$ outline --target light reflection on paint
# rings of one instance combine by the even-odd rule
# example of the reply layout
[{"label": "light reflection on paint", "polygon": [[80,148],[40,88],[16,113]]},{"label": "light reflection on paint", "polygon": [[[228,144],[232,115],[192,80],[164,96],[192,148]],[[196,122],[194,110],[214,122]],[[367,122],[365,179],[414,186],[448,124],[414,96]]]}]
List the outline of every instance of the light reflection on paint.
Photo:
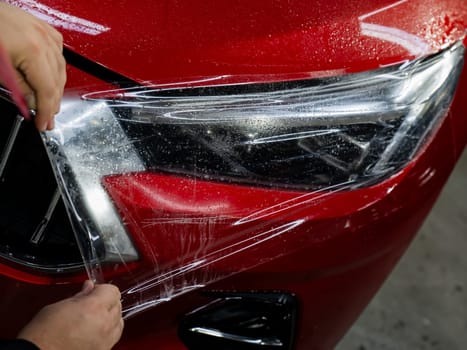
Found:
[{"label": "light reflection on paint", "polygon": [[407,50],[411,55],[418,56],[426,55],[430,53],[430,46],[423,38],[398,28],[387,26],[375,23],[370,23],[366,20],[371,17],[382,12],[389,10],[402,4],[404,4],[409,0],[402,0],[363,15],[358,17],[360,25],[361,34],[370,37],[395,44],[400,46]]},{"label": "light reflection on paint", "polygon": [[87,34],[92,35],[98,35],[110,30],[110,28],[94,22],[68,14],[52,8],[34,0],[6,0],[6,2],[19,7],[55,27]]}]

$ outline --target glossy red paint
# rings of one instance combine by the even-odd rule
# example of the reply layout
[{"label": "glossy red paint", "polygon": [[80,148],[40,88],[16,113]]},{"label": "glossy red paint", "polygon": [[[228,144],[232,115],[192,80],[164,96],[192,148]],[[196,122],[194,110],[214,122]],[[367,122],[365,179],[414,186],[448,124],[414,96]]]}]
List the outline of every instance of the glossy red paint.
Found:
[{"label": "glossy red paint", "polygon": [[342,1],[338,0],[292,1],[276,1],[216,0],[199,2],[187,1],[120,1],[117,6],[112,0],[72,1],[48,0],[34,1],[8,0],[32,12],[38,13],[62,30],[66,45],[96,62],[138,81],[157,83],[195,80],[199,78],[234,75],[232,81],[273,79],[274,75],[286,75],[321,76],[368,70],[434,52],[463,36],[466,26],[466,3],[458,0],[432,1],[417,0],[413,1]]},{"label": "glossy red paint", "polygon": [[[253,267],[260,263],[277,258],[282,251],[290,254],[306,246],[315,244],[353,230],[355,224],[349,216],[369,208],[389,195],[411,169],[409,165],[402,173],[374,187],[351,191],[345,188],[333,191],[328,189],[316,192],[293,192],[225,184],[149,173],[127,174],[108,177],[103,180],[133,238],[138,242],[138,250],[145,253],[145,260],[155,262],[160,270],[179,267],[192,261],[202,252],[204,256],[219,260],[215,265],[216,272],[242,271],[247,267]],[[257,246],[244,253],[240,251],[253,243]],[[375,211],[372,221],[385,215]],[[318,231],[315,226],[319,223],[328,223]],[[275,238],[264,240],[265,236],[269,238],[275,234]],[[165,242],[159,248],[156,242]],[[147,251],[148,243],[152,243]]]},{"label": "glossy red paint", "polygon": [[[434,52],[462,37],[467,27],[467,6],[464,0],[428,1],[226,1],[190,2],[120,1],[118,6],[112,1],[71,1],[43,0],[44,4],[55,10],[93,22],[73,22],[69,18],[53,16],[51,21],[63,32],[66,45],[81,54],[134,80],[153,84],[185,82],[221,77],[218,82],[240,82],[273,80],[341,74],[372,69]],[[398,175],[376,186],[356,191],[329,194],[325,201],[305,215],[299,211],[292,214],[308,219],[303,229],[291,232],[297,237],[280,245],[264,246],[270,249],[268,260],[256,264],[254,250],[216,265],[217,271],[229,277],[207,287],[216,290],[279,290],[294,293],[300,300],[300,317],[295,349],[329,349],[333,347],[371,298],[406,248],[429,211],[467,141],[467,75],[464,71],[456,98],[448,116],[422,153]],[[117,202],[134,203],[135,215],[143,216],[152,205],[169,217],[184,215],[212,215],[210,204],[200,207],[199,201],[208,202],[210,191],[223,191],[227,203],[221,215],[238,218],[263,202],[274,205],[297,194],[271,190],[198,182],[199,198],[182,210],[180,204],[187,205],[181,183],[191,186],[190,180],[143,173],[134,179],[142,186],[157,186],[158,191],[169,199],[170,205],[157,203],[141,194],[129,199],[119,185],[128,179],[108,178],[105,183]],[[15,310],[14,317],[1,327],[1,336],[12,336],[40,306],[71,294],[79,288],[73,280],[37,276],[0,263],[0,310]],[[182,315],[207,301],[196,291],[165,303],[128,321],[119,349],[185,349],[175,333]],[[107,85],[74,68],[69,68],[69,95]],[[172,249],[159,252],[167,260],[180,249],[178,241],[172,241]],[[152,233],[134,228],[129,226],[137,244],[139,235],[151,238]],[[34,1],[9,1],[24,6],[38,3]],[[180,228],[166,224],[170,235]],[[221,234],[225,225],[222,221],[215,224]],[[95,35],[83,32],[83,25],[88,30],[94,28]],[[112,277],[124,282],[125,276]],[[144,260],[138,268],[146,268]],[[260,225],[271,225],[266,220]]]}]

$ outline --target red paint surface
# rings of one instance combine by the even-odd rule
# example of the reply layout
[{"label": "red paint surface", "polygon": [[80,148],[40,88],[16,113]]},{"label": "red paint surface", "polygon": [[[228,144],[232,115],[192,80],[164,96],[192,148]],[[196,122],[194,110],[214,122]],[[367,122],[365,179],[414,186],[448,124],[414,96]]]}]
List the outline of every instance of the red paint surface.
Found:
[{"label": "red paint surface", "polygon": [[[78,1],[44,0],[40,2],[57,11],[96,23],[104,28],[99,35],[81,34],[74,24],[73,30],[61,28],[67,46],[91,59],[135,80],[156,83],[194,80],[198,78],[229,75],[235,75],[234,81],[276,79],[276,75],[300,74],[304,76],[332,75],[338,72],[353,72],[366,70],[414,57],[413,48],[415,39],[427,46],[427,54],[459,39],[467,27],[466,11],[467,4],[463,0],[359,1],[320,0],[266,1],[229,0],[191,1],[155,1],[151,0],[129,1],[96,0]],[[363,23],[377,25],[389,34],[383,40],[363,30]],[[20,0],[8,0],[36,12],[38,8]],[[57,23],[56,18],[43,9],[42,13],[50,17]]]},{"label": "red paint surface", "polygon": [[[249,252],[215,264],[219,272],[232,271],[241,271],[245,266],[252,267],[256,265],[258,260],[273,260],[280,251],[293,252],[305,245],[331,239],[336,235],[355,230],[362,223],[353,221],[349,216],[361,211],[384,199],[403,179],[406,173],[410,172],[410,165],[400,174],[377,186],[351,191],[345,188],[337,192],[332,192],[325,190],[314,193],[290,192],[209,182],[200,180],[166,176],[155,173],[144,173],[106,177],[103,181],[121,214],[122,219],[127,225],[132,237],[137,241],[139,252],[145,252],[145,260],[154,262],[160,270],[182,266],[222,250],[222,256],[237,251],[250,243],[239,244],[249,239],[255,242],[276,233],[276,227],[284,227],[291,223],[297,222],[297,227],[280,235],[277,240],[268,241],[255,248],[255,253]],[[377,220],[384,217],[387,213],[370,211],[366,219]],[[314,228],[316,223],[327,222],[328,226],[320,230]],[[245,261],[250,259],[250,265]],[[240,263],[236,268],[236,262]]]},{"label": "red paint surface", "polygon": [[[110,29],[95,36],[62,29],[66,44],[77,52],[133,79],[153,83],[169,83],[229,75],[224,81],[272,80],[329,75],[368,70],[415,57],[404,41],[378,39],[362,33],[362,22],[393,29],[427,45],[430,53],[460,38],[467,28],[467,5],[464,0],[394,1],[212,1],[195,2],[185,1],[157,2],[151,0],[139,1],[69,1],[45,0],[41,2],[68,14],[91,20]],[[281,246],[280,258],[274,259],[277,249],[275,245],[264,263],[210,286],[214,289],[231,290],[284,290],[296,294],[301,305],[296,346],[302,350],[332,348],[368,302],[403,252],[425,218],[467,141],[467,75],[464,71],[456,100],[447,118],[426,149],[401,175],[369,189],[331,194],[322,205],[312,208],[301,208],[290,215],[307,217],[306,224]],[[179,185],[190,186],[190,180],[143,173],[136,178],[139,185],[152,186],[169,200],[163,204],[134,191],[135,197],[129,198],[115,185],[128,179],[108,178],[106,184],[117,200],[128,202],[142,219],[148,212],[148,205],[153,205],[168,218],[216,214],[210,206],[212,191],[222,191],[227,203],[222,214],[231,218],[213,224],[220,236],[228,223],[264,204],[272,205],[297,194],[260,189],[205,183],[198,183],[199,197],[191,200]],[[0,312],[12,316],[0,327],[0,337],[13,336],[39,306],[71,294],[80,288],[75,284],[66,285],[52,277],[34,276],[0,264]],[[123,339],[117,349],[185,349],[175,334],[180,316],[206,301],[195,292],[173,300],[128,321]],[[85,91],[92,91],[94,84],[101,87],[101,82],[70,67],[68,85],[70,94],[86,85]],[[220,272],[241,269],[256,259],[256,255],[248,253],[214,267]],[[134,239],[143,253],[147,253],[142,244],[141,235],[158,246],[162,243],[146,227],[147,232],[133,229]],[[171,239],[172,246],[159,252],[170,268],[170,256],[180,249],[180,242]],[[174,235],[178,226],[166,223],[167,234]],[[125,285],[125,275],[115,280]],[[213,240],[210,247],[214,249],[218,241]],[[265,219],[260,225],[271,225]],[[267,219],[282,220],[272,215]],[[374,12],[388,6],[384,11]]]}]

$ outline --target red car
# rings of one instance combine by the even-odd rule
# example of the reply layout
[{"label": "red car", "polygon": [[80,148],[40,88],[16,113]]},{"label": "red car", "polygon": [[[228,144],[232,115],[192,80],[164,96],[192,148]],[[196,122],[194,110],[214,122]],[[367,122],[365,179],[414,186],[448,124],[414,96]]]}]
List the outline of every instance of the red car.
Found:
[{"label": "red car", "polygon": [[381,285],[407,247],[430,210],[467,141],[467,74],[463,71],[467,26],[467,5],[464,0],[298,1],[108,1],[8,0],[54,25],[63,33],[68,70],[67,87],[55,130],[38,134],[30,123],[23,123],[18,133],[12,132],[16,110],[5,91],[0,122],[0,151],[4,155],[0,169],[0,312],[3,316],[0,337],[12,337],[40,307],[75,293],[85,278],[114,283],[121,287],[126,327],[117,349],[332,349]]}]

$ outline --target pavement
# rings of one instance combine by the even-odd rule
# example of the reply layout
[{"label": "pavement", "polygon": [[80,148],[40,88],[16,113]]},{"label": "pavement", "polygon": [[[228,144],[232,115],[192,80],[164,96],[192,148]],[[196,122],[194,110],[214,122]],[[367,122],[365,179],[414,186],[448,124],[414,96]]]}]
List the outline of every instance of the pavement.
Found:
[{"label": "pavement", "polygon": [[389,278],[364,312],[337,347],[336,350],[389,350],[446,349],[450,350],[467,349],[467,151],[465,151],[451,176],[436,204],[414,241]]}]

